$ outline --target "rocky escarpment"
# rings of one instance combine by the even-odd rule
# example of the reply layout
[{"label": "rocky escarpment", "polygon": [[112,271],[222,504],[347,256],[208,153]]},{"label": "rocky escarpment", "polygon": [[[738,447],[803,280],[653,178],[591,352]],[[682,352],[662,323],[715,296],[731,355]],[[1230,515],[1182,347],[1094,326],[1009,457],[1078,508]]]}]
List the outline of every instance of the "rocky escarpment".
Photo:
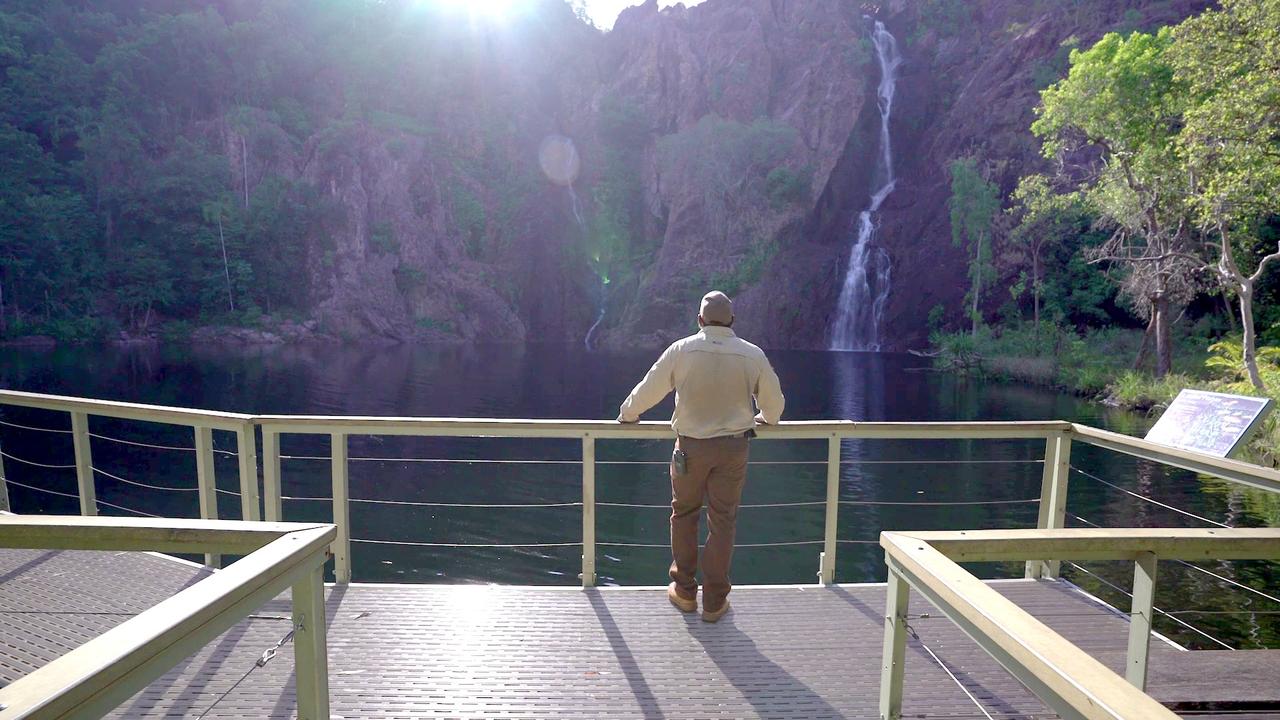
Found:
[{"label": "rocky escarpment", "polygon": [[885,21],[903,53],[892,131],[899,184],[881,210],[876,242],[887,250],[894,269],[882,344],[906,348],[924,335],[926,316],[939,304],[957,319],[966,276],[964,256],[950,244],[947,165],[958,156],[977,156],[1005,192],[1040,160],[1029,128],[1039,89],[1065,71],[1068,48],[1088,45],[1107,31],[1174,22],[1207,6],[1202,1],[1026,3],[1009,0],[849,3],[820,0],[708,0],[696,6],[659,9],[655,0],[625,10],[608,34],[590,28],[558,0],[545,0],[507,21],[436,32],[431,24],[396,27],[391,54],[398,62],[371,75],[387,85],[378,96],[340,65],[322,68],[315,83],[331,90],[315,110],[330,120],[297,143],[269,140],[292,130],[278,114],[230,113],[202,130],[223,146],[237,189],[254,192],[271,177],[287,178],[319,194],[325,211],[304,229],[297,261],[305,263],[307,307],[318,334],[351,339],[581,342],[592,327],[595,346],[661,345],[690,330],[696,298],[713,286],[735,295],[743,334],[774,347],[826,348],[853,236],[854,218],[867,204],[878,140],[871,16]]},{"label": "rocky escarpment", "polygon": [[[392,17],[366,17],[372,37],[395,30],[395,37],[354,38],[354,43],[374,43],[395,65],[370,69],[360,76],[339,64],[322,67],[316,83],[332,92],[314,112],[327,120],[300,142],[268,141],[288,134],[277,113],[230,114],[212,132],[224,146],[236,186],[248,197],[275,177],[318,193],[319,217],[304,230],[300,256],[284,259],[305,264],[305,291],[317,334],[345,340],[403,341],[408,339],[518,342],[529,340],[577,341],[591,320],[590,273],[575,234],[564,189],[548,181],[540,172],[536,149],[543,138],[562,132],[571,98],[594,84],[594,72],[582,59],[596,55],[600,37],[560,2],[545,2],[500,28],[466,26],[466,14],[403,16],[401,6],[385,5]],[[386,86],[368,88],[370,77]]]},{"label": "rocky escarpment", "polygon": [[804,196],[780,207],[742,187],[734,189],[746,202],[718,216],[708,204],[705,175],[686,165],[661,162],[661,152],[647,151],[643,188],[650,232],[660,233],[652,261],[606,319],[605,336],[612,344],[662,343],[690,328],[692,299],[712,284],[737,294],[741,332],[774,347],[827,348],[859,211],[867,206],[878,147],[875,87],[879,79],[870,38],[873,18],[885,21],[903,53],[892,124],[897,186],[880,211],[876,242],[890,253],[894,277],[880,340],[887,348],[907,348],[924,339],[929,312],[940,304],[951,321],[960,322],[967,275],[964,253],[952,246],[947,204],[951,160],[974,156],[1004,192],[1011,191],[1019,176],[1043,167],[1037,142],[1029,130],[1041,89],[1066,73],[1070,48],[1087,47],[1106,32],[1148,29],[1178,21],[1209,6],[1204,0],[1114,3],[1026,3],[1004,0],[870,3],[855,7],[844,3],[710,0],[692,8],[658,9],[653,1],[625,12],[604,42],[610,59],[598,98],[612,93],[633,99],[645,116],[654,148],[688,133],[708,115],[744,123],[766,118],[793,128],[798,138],[779,164],[807,171]]},{"label": "rocky escarpment", "polygon": [[[653,230],[661,233],[652,263],[623,294],[630,297],[605,334],[615,344],[666,342],[691,327],[696,298],[714,285],[736,295],[742,332],[769,344],[786,346],[817,342],[824,330],[816,318],[809,287],[836,258],[831,249],[818,244],[813,217],[841,216],[865,194],[865,172],[848,157],[850,144],[870,145],[860,124],[875,76],[866,23],[858,9],[846,3],[749,1],[745,2],[708,2],[687,10],[680,6],[660,11],[653,1],[624,12],[608,39],[611,63],[598,97],[629,97],[654,131],[644,158],[644,194]],[[714,147],[717,134],[743,133],[751,145],[783,144],[765,167],[742,163],[728,180],[727,198],[718,197],[716,166],[745,151],[729,139]],[[794,195],[770,193],[769,175],[797,179]],[[662,157],[663,145],[682,156],[683,163]],[[772,126],[790,131],[771,138]],[[702,132],[710,116],[720,121]]]}]

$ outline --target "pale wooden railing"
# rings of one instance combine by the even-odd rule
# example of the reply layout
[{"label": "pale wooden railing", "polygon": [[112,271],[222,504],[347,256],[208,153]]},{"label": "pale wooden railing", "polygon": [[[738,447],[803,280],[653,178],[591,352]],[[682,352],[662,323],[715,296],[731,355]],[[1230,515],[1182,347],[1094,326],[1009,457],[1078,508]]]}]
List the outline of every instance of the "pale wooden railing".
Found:
[{"label": "pale wooden railing", "polygon": [[[1110,529],[988,530],[944,532],[885,532],[880,535],[889,571],[886,605],[880,704],[880,715],[887,720],[898,720],[902,715],[909,590],[915,590],[953,622],[1060,717],[1094,720],[1168,719],[1179,717],[1145,693],[1157,560],[1280,559],[1280,528],[1224,529]],[[1119,676],[956,563],[1024,560],[1047,557],[1056,560],[1132,560],[1135,570],[1125,677]]]},{"label": "pale wooden railing", "polygon": [[330,717],[323,570],[336,532],[333,525],[131,518],[0,515],[0,548],[150,551],[177,553],[242,554],[244,558],[0,689],[0,720],[27,718],[91,719],[103,716],[281,592],[292,589],[298,718],[309,720],[326,720]]}]

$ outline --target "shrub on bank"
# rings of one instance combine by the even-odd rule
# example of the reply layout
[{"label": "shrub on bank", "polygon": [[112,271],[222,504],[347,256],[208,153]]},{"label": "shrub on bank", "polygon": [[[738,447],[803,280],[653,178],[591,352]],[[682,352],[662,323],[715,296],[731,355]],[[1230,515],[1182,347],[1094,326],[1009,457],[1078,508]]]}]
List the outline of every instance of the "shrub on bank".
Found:
[{"label": "shrub on bank", "polygon": [[[933,334],[935,364],[942,369],[980,374],[985,376],[1057,387],[1123,408],[1147,412],[1167,407],[1182,389],[1189,388],[1255,396],[1264,395],[1251,385],[1241,359],[1241,347],[1239,339],[1219,340],[1205,348],[1206,341],[1180,337],[1174,361],[1175,371],[1161,379],[1131,367],[1144,336],[1141,330],[1106,328],[1079,334],[1045,324],[1012,327],[998,331],[984,327],[977,333]],[[1280,410],[1276,410],[1263,424],[1241,457],[1248,461],[1273,467],[1280,463]],[[1258,349],[1259,371],[1270,397],[1280,405],[1280,348],[1266,347]]]}]

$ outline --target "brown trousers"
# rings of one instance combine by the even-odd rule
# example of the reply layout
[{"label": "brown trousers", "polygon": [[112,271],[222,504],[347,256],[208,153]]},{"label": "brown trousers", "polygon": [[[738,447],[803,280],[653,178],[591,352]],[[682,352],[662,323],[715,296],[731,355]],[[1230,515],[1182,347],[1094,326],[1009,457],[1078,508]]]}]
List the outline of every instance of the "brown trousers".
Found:
[{"label": "brown trousers", "polygon": [[723,605],[730,591],[729,570],[733,554],[736,518],[747,471],[749,440],[743,437],[729,437],[698,439],[680,436],[675,446],[687,454],[686,473],[678,476],[674,462],[671,467],[672,494],[671,539],[673,561],[669,570],[680,596],[695,599],[698,587],[696,576],[699,562],[698,545],[700,513],[704,503],[708,508],[709,532],[702,556],[704,610],[715,611]]}]

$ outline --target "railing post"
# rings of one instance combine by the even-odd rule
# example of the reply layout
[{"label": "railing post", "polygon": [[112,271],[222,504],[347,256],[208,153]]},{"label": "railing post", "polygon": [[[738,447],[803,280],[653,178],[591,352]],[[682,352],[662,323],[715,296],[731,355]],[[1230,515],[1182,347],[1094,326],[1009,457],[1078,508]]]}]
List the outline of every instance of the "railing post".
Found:
[{"label": "railing post", "polygon": [[10,511],[10,502],[7,489],[7,477],[4,466],[3,457],[4,456],[0,455],[0,512],[6,512]]},{"label": "railing post", "polygon": [[593,587],[596,583],[595,510],[595,440],[588,433],[582,438],[582,475],[583,487],[582,534],[583,538],[582,559],[582,587]]},{"label": "railing post", "polygon": [[240,487],[242,506],[242,519],[248,521],[258,521],[261,517],[259,505],[256,450],[254,427],[253,422],[246,422],[237,431],[237,448],[239,464]]},{"label": "railing post", "polygon": [[886,601],[879,708],[881,720],[898,720],[902,715],[902,705],[907,627],[906,618],[908,607],[909,585],[896,569],[894,563],[886,557],[889,568]]},{"label": "railing post", "polygon": [[842,441],[834,432],[828,440],[824,548],[821,554],[819,576],[822,585],[832,585],[835,580],[835,574],[838,526],[840,465]]},{"label": "railing post", "polygon": [[279,433],[263,426],[262,433],[263,455],[262,461],[263,468],[264,507],[266,521],[278,522],[283,520],[280,452]]},{"label": "railing post", "polygon": [[[217,500],[216,475],[211,428],[195,426],[194,433],[200,516],[203,520],[219,519]],[[220,555],[205,553],[205,566],[217,568],[220,564]]]},{"label": "railing post", "polygon": [[[1042,529],[1060,529],[1065,527],[1065,512],[1070,468],[1071,436],[1065,432],[1047,438],[1046,445],[1037,528]],[[1029,579],[1045,578],[1054,579],[1059,577],[1060,561],[1055,559],[1027,561],[1026,565],[1025,577]]]},{"label": "railing post", "polygon": [[295,667],[296,673],[297,717],[301,720],[327,720],[331,717],[329,703],[326,613],[324,600],[323,565],[320,565],[303,577],[292,589]]},{"label": "railing post", "polygon": [[96,492],[87,415],[83,412],[71,412],[71,417],[76,470],[81,510],[83,516],[97,516]]},{"label": "railing post", "polygon": [[1136,558],[1125,676],[1132,685],[1145,692],[1150,639],[1153,616],[1154,596],[1157,566],[1157,556],[1151,552],[1142,552]]},{"label": "railing post", "polygon": [[349,583],[351,579],[350,544],[348,436],[342,433],[332,433],[331,438],[331,461],[333,512],[333,519],[337,529],[337,537],[334,543],[335,571],[335,580],[339,583]]}]

